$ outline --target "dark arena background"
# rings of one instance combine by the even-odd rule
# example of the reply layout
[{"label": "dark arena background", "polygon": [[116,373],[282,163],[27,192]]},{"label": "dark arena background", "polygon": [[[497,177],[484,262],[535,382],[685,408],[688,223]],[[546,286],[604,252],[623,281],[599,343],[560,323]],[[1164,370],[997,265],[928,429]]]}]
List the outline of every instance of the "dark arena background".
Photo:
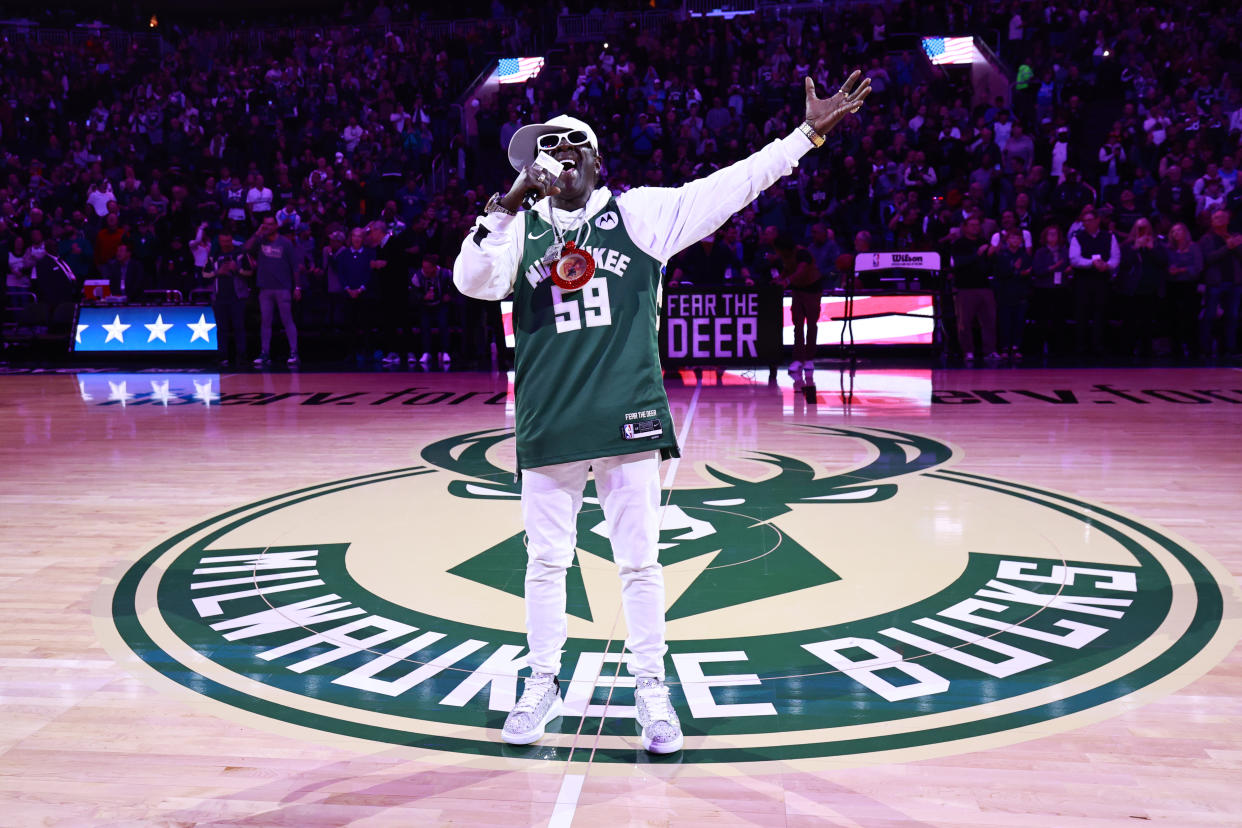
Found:
[{"label": "dark arena background", "polygon": [[[1242,291],[1242,20],[1237,3],[1052,0],[946,3],[746,0],[215,2],[0,4],[0,699],[0,823],[7,826],[756,826],[1088,828],[1242,826],[1242,458],[1242,367],[1237,333]],[[501,738],[527,677],[526,536],[516,442],[535,427],[568,442],[602,429],[628,447],[675,435],[680,454],[659,464],[658,553],[665,585],[666,684],[685,744],[667,755],[643,749],[644,690],[634,676],[605,484],[585,483],[566,579],[567,636],[558,679],[562,706],[533,745]],[[568,114],[591,128],[554,127],[564,188],[588,175],[594,149],[610,199],[549,227],[516,179],[507,151],[517,130]],[[630,402],[623,422],[596,423],[601,398],[624,394],[643,364],[662,376],[668,407]],[[799,127],[827,98],[856,70],[872,88],[860,110]],[[584,288],[565,288],[560,273],[554,239],[579,243],[597,267]],[[491,299],[466,297],[482,249],[504,260]],[[558,401],[538,423],[523,417],[535,393]]]}]

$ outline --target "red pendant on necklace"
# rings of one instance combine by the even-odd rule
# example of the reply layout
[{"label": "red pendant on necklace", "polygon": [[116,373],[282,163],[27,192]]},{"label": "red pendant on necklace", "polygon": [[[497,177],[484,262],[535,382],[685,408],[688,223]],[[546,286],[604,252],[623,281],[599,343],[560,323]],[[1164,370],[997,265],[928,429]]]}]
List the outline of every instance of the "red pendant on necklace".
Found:
[{"label": "red pendant on necklace", "polygon": [[596,271],[596,264],[591,254],[585,249],[578,249],[575,243],[571,241],[565,243],[564,249],[552,272],[551,278],[558,287],[565,291],[576,291],[590,281]]}]

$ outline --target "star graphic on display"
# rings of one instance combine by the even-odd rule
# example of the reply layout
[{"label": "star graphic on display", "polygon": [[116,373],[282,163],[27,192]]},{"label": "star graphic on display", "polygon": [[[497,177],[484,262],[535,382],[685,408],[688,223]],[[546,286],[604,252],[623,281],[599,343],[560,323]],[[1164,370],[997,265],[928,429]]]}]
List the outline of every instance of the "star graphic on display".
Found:
[{"label": "star graphic on display", "polygon": [[199,339],[209,342],[209,332],[216,327],[216,323],[207,323],[205,319],[205,314],[200,314],[200,320],[196,323],[187,323],[187,325],[193,332],[190,342],[193,342]]},{"label": "star graphic on display", "polygon": [[75,342],[78,344],[82,344],[82,333],[91,326],[88,324],[77,324],[76,327]]},{"label": "star graphic on display", "polygon": [[196,380],[194,381],[195,389],[194,398],[201,400],[204,404],[209,406],[213,400],[218,399],[220,397],[212,392],[212,379],[205,382],[201,383]]},{"label": "star graphic on display", "polygon": [[168,380],[159,381],[155,380],[150,380],[152,399],[160,402],[166,406],[172,397],[170,393]]},{"label": "star graphic on display", "polygon": [[118,313],[114,319],[114,323],[101,325],[108,333],[105,340],[105,344],[115,339],[123,344],[124,342],[123,335],[126,330],[132,326],[129,324],[121,324]]},{"label": "star graphic on display", "polygon": [[158,338],[161,341],[167,343],[166,332],[175,326],[172,323],[162,323],[162,314],[158,314],[156,322],[151,324],[143,324],[150,331],[148,342],[152,342]]},{"label": "star graphic on display", "polygon": [[124,405],[127,400],[134,397],[135,395],[127,391],[127,382],[123,380],[119,383],[108,381],[110,389],[109,397],[109,401],[115,401],[119,400]]}]

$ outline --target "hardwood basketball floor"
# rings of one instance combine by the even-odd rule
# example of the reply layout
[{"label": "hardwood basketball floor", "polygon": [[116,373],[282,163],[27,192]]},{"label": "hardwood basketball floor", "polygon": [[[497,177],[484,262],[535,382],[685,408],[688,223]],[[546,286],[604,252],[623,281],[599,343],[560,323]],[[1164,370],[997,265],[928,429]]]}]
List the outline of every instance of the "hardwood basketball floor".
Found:
[{"label": "hardwood basketball floor", "polygon": [[[1167,591],[1138,589],[1125,623],[1152,622],[1115,656],[1133,687],[1102,705],[1057,711],[1055,701],[1017,731],[902,742],[903,720],[871,721],[884,700],[861,686],[824,721],[793,719],[814,707],[815,695],[749,650],[749,661],[702,666],[705,674],[754,673],[764,681],[711,691],[703,704],[776,704],[748,730],[742,720],[687,717],[687,757],[646,761],[624,724],[589,716],[548,735],[543,754],[441,749],[458,731],[438,724],[445,741],[407,745],[245,710],[205,688],[211,681],[176,674],[152,651],[145,663],[117,630],[114,598],[126,572],[163,542],[210,518],[280,495],[427,463],[422,449],[446,438],[513,426],[509,384],[504,374],[456,373],[191,375],[105,372],[0,376],[0,826],[377,826],[478,825],[1014,826],[1242,825],[1242,661],[1237,648],[1242,547],[1242,371],[1231,369],[936,370],[862,367],[853,377],[820,367],[811,391],[783,374],[685,371],[668,383],[684,457],[662,467],[671,490],[722,486],[706,466],[741,481],[775,474],[756,452],[806,461],[821,478],[865,466],[878,450],[865,436],[895,432],[925,437],[956,451],[951,468],[897,481],[896,495],[877,503],[816,505],[796,485],[783,492],[801,505],[772,507],[781,542],[843,550],[825,561],[840,580],[758,596],[755,611],[724,609],[670,620],[670,642],[696,637],[734,641],[749,632],[799,630],[797,614],[812,606],[826,627],[879,613],[892,618],[961,574],[936,568],[981,552],[1056,560],[1077,537],[1091,548],[1077,559],[1113,566],[1099,533],[1130,519],[1189,549],[1223,586],[1218,632],[1164,679],[1140,680],[1142,651],[1194,633],[1209,602],[1174,575]],[[521,531],[516,501],[442,495],[455,470],[363,487],[344,505],[300,506],[286,526],[256,520],[245,539],[260,548],[302,543],[343,515],[357,517],[348,566],[352,581],[398,608],[412,594],[429,613],[511,633],[521,625],[519,596],[418,564],[385,558],[385,519],[420,527],[454,564]],[[591,615],[572,619],[571,635],[621,646],[625,626],[608,561],[580,555]],[[782,727],[831,729],[847,721],[878,748],[782,756]],[[689,594],[706,563],[669,564],[670,600]],[[784,576],[774,565],[757,576],[718,587],[732,599]],[[980,704],[1005,704],[1006,684],[1036,673],[977,683]],[[1063,498],[1109,509],[1070,527]],[[744,508],[720,505],[677,511],[692,534],[706,511]],[[997,512],[1036,496],[1061,512]],[[220,668],[188,649],[177,658],[208,677]],[[488,459],[512,469],[512,441],[497,443]],[[1142,606],[1168,597],[1168,617],[1141,619]],[[736,749],[737,761],[696,761],[714,747]],[[1181,602],[1192,602],[1181,632],[1168,633]],[[167,618],[168,637],[194,618]],[[963,702],[954,688],[930,699]],[[380,707],[357,715],[393,721]],[[761,556],[776,547],[755,534]],[[1013,548],[983,549],[998,537]]]}]

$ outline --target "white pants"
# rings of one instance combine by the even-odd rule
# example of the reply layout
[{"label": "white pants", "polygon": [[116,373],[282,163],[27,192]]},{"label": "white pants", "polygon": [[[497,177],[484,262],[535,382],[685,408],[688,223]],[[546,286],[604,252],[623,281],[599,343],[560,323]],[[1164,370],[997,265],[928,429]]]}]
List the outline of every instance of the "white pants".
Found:
[{"label": "white pants", "polygon": [[632,657],[630,669],[634,676],[664,678],[665,634],[664,582],[658,555],[660,503],[659,452],[641,453],[545,466],[522,471],[522,515],[528,540],[528,558],[525,582],[526,620],[529,654],[527,660],[532,672],[559,674],[562,649],[567,637],[566,602],[566,573],[576,549],[576,524],[589,468],[594,470],[597,491],[609,531],[613,554],[621,578],[622,600],[628,631],[626,646]]}]

